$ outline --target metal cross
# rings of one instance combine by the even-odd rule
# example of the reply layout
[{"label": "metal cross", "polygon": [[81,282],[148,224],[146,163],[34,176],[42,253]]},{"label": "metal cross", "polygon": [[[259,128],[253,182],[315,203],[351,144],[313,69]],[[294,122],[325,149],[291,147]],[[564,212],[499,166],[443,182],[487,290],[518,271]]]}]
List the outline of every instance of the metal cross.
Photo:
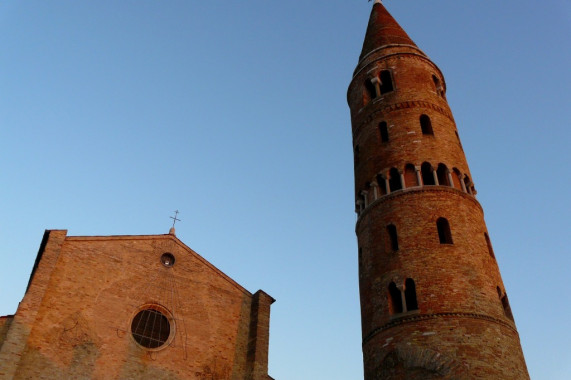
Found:
[{"label": "metal cross", "polygon": [[175,212],[175,216],[173,218],[172,216],[169,218],[173,219],[173,223],[172,228],[174,228],[176,221],[181,221],[181,220],[177,218],[177,216],[179,212],[178,210],[173,211]]}]

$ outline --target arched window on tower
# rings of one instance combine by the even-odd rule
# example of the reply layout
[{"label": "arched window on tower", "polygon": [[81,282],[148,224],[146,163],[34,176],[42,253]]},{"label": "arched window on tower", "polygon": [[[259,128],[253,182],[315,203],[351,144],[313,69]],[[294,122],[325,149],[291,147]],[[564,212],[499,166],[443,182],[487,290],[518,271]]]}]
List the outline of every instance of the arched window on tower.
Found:
[{"label": "arched window on tower", "polygon": [[390,243],[392,251],[398,251],[399,248],[398,243],[398,238],[396,226],[390,223],[387,227],[387,231],[389,238]]},{"label": "arched window on tower", "polygon": [[391,282],[388,287],[389,295],[389,302],[390,314],[395,314],[403,312],[403,306],[401,292],[397,287],[395,283]]},{"label": "arched window on tower", "polygon": [[392,78],[391,73],[389,70],[384,70],[380,72],[380,91],[381,95],[390,92],[394,90]]},{"label": "arched window on tower", "polygon": [[514,321],[513,315],[511,309],[507,295],[508,294],[502,294],[502,292],[499,286],[497,288],[498,295],[502,304],[504,311],[505,316],[513,321]]},{"label": "arched window on tower", "polygon": [[433,170],[431,164],[427,162],[424,162],[421,166],[421,170],[423,185],[427,186],[428,185],[435,185]]},{"label": "arched window on tower", "polygon": [[380,174],[376,176],[377,183],[379,186],[379,188],[380,196],[388,194],[387,193],[386,182],[384,177]]},{"label": "arched window on tower", "polygon": [[393,192],[399,190],[403,189],[402,188],[401,180],[399,171],[395,168],[391,168],[389,172],[389,179],[390,191]]},{"label": "arched window on tower", "polygon": [[368,78],[365,82],[365,95],[366,102],[365,100],[365,105],[371,100],[375,99],[378,95],[377,94],[377,90],[375,84],[374,84],[372,79]]},{"label": "arched window on tower", "polygon": [[437,227],[440,244],[453,244],[453,242],[450,228],[448,220],[442,217],[437,220]]},{"label": "arched window on tower", "polygon": [[466,190],[469,194],[474,195],[475,195],[475,189],[473,184],[468,175],[465,175],[464,178],[464,182]]},{"label": "arched window on tower", "polygon": [[459,190],[462,190],[461,179],[462,177],[460,171],[456,168],[454,168],[452,177],[453,179],[453,187]]},{"label": "arched window on tower", "polygon": [[491,243],[488,233],[484,233],[484,235],[488,250],[490,256],[495,259],[495,257]]},{"label": "arched window on tower", "polygon": [[447,166],[441,163],[438,165],[437,172],[437,176],[439,184],[439,185],[444,186],[451,186],[448,176],[448,171]]},{"label": "arched window on tower", "polygon": [[407,278],[405,282],[405,289],[406,311],[409,311],[418,310],[418,306],[416,294],[415,284],[412,278]]},{"label": "arched window on tower", "polygon": [[434,135],[432,127],[430,118],[426,115],[424,114],[420,116],[420,123],[423,136],[424,135]]},{"label": "arched window on tower", "polygon": [[384,121],[379,124],[379,129],[381,140],[381,142],[387,142],[389,141],[389,137],[387,123]]},{"label": "arched window on tower", "polygon": [[416,173],[416,169],[414,165],[409,163],[405,167],[405,175],[404,173],[405,180],[405,184],[406,188],[415,187],[415,186],[419,186]]},{"label": "arched window on tower", "polygon": [[432,77],[435,87],[437,94],[443,97],[444,97],[444,91],[439,79],[436,75],[432,75]]}]

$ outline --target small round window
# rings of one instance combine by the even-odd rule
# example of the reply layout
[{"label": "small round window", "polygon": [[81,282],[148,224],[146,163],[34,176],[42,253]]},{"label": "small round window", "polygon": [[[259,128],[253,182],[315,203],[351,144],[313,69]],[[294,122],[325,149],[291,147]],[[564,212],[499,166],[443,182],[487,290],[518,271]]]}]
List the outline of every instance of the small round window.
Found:
[{"label": "small round window", "polygon": [[159,310],[152,308],[145,308],[137,313],[133,319],[131,325],[131,332],[133,337],[138,344],[146,348],[151,349],[160,348],[168,342],[171,335],[171,322],[169,318]]},{"label": "small round window", "polygon": [[161,263],[166,267],[172,267],[174,264],[175,260],[174,255],[173,255],[170,253],[163,253],[161,257]]}]

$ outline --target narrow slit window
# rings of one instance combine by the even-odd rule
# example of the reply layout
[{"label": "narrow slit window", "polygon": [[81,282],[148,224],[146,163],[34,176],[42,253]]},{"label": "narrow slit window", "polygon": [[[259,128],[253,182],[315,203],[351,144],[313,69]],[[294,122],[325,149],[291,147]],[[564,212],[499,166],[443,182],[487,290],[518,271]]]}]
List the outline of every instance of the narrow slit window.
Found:
[{"label": "narrow slit window", "polygon": [[509,302],[507,295],[506,293],[502,298],[501,300],[505,315],[510,319],[513,321],[514,319]]},{"label": "narrow slit window", "polygon": [[434,135],[432,126],[430,118],[426,115],[425,116],[424,114],[420,116],[420,123],[423,136],[424,135]]},{"label": "narrow slit window", "polygon": [[399,247],[398,242],[398,238],[396,226],[392,224],[391,224],[387,226],[387,230],[389,237],[390,244],[393,251],[398,251]]},{"label": "narrow slit window", "polygon": [[389,141],[389,137],[387,123],[383,121],[379,124],[379,128],[381,140],[381,142],[387,142]]},{"label": "narrow slit window", "polygon": [[391,73],[389,70],[384,70],[380,72],[380,91],[381,95],[390,92],[394,90]]},{"label": "narrow slit window", "polygon": [[407,278],[405,282],[405,290],[406,310],[409,311],[418,310],[418,306],[416,292],[415,284],[412,278]]},{"label": "narrow slit window", "polygon": [[354,149],[354,161],[355,165],[359,164],[360,158],[360,150],[359,145],[356,145]]},{"label": "narrow slit window", "polygon": [[488,250],[490,256],[495,259],[495,257],[491,243],[488,233],[484,233],[484,235]]},{"label": "narrow slit window", "polygon": [[445,218],[439,218],[437,221],[437,227],[440,244],[453,244],[451,232],[449,223],[447,219]]},{"label": "narrow slit window", "polygon": [[500,299],[504,312],[505,316],[513,321],[514,321],[514,319],[509,302],[507,295],[508,294],[502,294],[502,290],[498,287],[497,286],[498,295]]}]

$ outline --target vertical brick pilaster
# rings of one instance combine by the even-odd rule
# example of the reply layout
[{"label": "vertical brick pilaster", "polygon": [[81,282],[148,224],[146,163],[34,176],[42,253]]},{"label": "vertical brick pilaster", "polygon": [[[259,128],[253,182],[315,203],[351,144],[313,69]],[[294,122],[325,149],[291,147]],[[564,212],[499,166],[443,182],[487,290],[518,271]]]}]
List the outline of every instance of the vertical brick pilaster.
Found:
[{"label": "vertical brick pilaster", "polygon": [[269,337],[270,307],[275,300],[270,296],[261,290],[259,290],[253,295],[251,313],[250,333],[248,349],[249,376],[248,380],[268,380],[268,359]]},{"label": "vertical brick pilaster", "polygon": [[14,377],[22,353],[25,348],[30,332],[35,320],[43,298],[59,256],[62,246],[67,234],[67,230],[46,230],[33,268],[25,295],[18,308],[4,342],[0,351],[0,363],[2,370],[0,378],[10,379]]}]

